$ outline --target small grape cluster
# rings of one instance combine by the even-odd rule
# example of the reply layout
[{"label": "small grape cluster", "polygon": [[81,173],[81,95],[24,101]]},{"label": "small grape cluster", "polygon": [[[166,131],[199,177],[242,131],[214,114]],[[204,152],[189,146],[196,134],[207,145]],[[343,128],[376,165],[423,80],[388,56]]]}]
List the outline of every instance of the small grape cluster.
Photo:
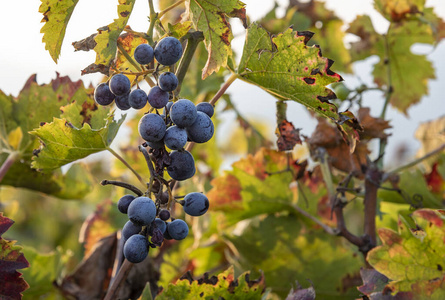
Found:
[{"label": "small grape cluster", "polygon": [[[108,82],[99,84],[96,88],[94,95],[95,101],[101,105],[109,105],[115,102],[117,107],[123,110],[131,108],[140,109],[144,108],[148,102],[152,109],[141,118],[138,125],[139,134],[145,142],[142,147],[150,147],[148,152],[143,148],[148,157],[147,162],[155,164],[155,180],[151,180],[148,191],[143,195],[137,197],[127,194],[118,201],[118,210],[128,215],[129,220],[123,228],[122,235],[125,242],[123,252],[126,259],[133,263],[141,262],[147,257],[150,247],[162,246],[164,239],[182,240],[188,235],[189,229],[186,223],[182,220],[171,217],[169,208],[172,200],[182,205],[185,213],[192,216],[200,216],[206,213],[209,207],[209,201],[205,195],[197,192],[189,193],[180,201],[173,198],[168,181],[163,178],[165,169],[173,180],[182,181],[191,178],[195,173],[195,162],[191,153],[184,149],[187,142],[204,143],[211,139],[214,133],[214,125],[211,119],[214,113],[213,105],[207,102],[200,103],[196,106],[191,100],[183,99],[172,101],[177,98],[172,94],[178,86],[178,80],[175,74],[171,72],[165,72],[157,76],[159,65],[171,66],[178,62],[182,55],[182,46],[179,40],[173,37],[166,37],[159,41],[154,49],[149,44],[141,44],[134,50],[134,59],[141,65],[151,64],[155,58],[159,64],[155,72],[157,79],[157,85],[153,87],[147,95],[143,90],[137,88],[130,92],[131,88],[130,80],[123,74],[114,74]],[[155,201],[148,197],[153,191],[157,197]],[[163,191],[162,185],[167,186],[167,191]],[[164,109],[161,115],[158,109]]]}]

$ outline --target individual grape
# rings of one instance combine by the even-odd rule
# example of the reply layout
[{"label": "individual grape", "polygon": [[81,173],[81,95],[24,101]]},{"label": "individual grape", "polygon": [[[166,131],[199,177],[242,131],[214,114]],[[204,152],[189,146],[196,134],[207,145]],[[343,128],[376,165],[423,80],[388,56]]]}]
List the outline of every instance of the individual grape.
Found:
[{"label": "individual grape", "polygon": [[159,41],[154,50],[154,56],[159,63],[167,66],[175,64],[182,56],[182,46],[179,40],[173,37],[165,37]]},{"label": "individual grape", "polygon": [[137,225],[130,221],[127,221],[122,230],[122,235],[125,240],[126,240],[133,235],[137,234],[142,231],[142,226]]},{"label": "individual grape", "polygon": [[170,218],[170,214],[169,210],[165,209],[162,209],[159,213],[159,218],[164,221],[166,221]]},{"label": "individual grape", "polygon": [[148,94],[148,101],[151,106],[158,109],[165,107],[169,100],[169,96],[168,92],[164,91],[157,86],[156,86],[152,88]]},{"label": "individual grape", "polygon": [[214,113],[214,109],[213,105],[208,102],[202,102],[196,105],[197,112],[198,111],[199,111],[203,112],[209,116],[210,118],[212,117]]},{"label": "individual grape", "polygon": [[163,91],[167,92],[171,92],[175,90],[177,88],[178,84],[178,80],[175,74],[171,72],[167,72],[163,73],[159,76],[158,81],[159,86]]},{"label": "individual grape", "polygon": [[[159,228],[155,228],[151,236],[151,242],[156,245],[159,246],[161,246],[163,242],[164,238],[163,233]],[[164,231],[165,233],[165,230]]]},{"label": "individual grape", "polygon": [[204,143],[211,139],[214,133],[214,126],[212,121],[208,115],[200,111],[197,113],[197,117],[194,123],[190,126],[186,127],[187,134],[189,139],[194,142],[199,143]]},{"label": "individual grape", "polygon": [[134,52],[134,57],[136,61],[140,64],[144,65],[149,64],[152,60],[153,62],[154,55],[154,51],[152,47],[150,45],[146,44],[141,44],[136,47],[136,48]]},{"label": "individual grape", "polygon": [[129,94],[126,94],[122,96],[116,96],[115,101],[116,106],[120,109],[123,110],[127,110],[131,108],[130,104],[129,103]]},{"label": "individual grape", "polygon": [[173,150],[178,150],[182,149],[185,145],[187,141],[187,133],[185,129],[184,128],[180,128],[176,126],[170,126],[166,131],[164,138],[164,142],[167,147]]},{"label": "individual grape", "polygon": [[188,234],[189,230],[188,226],[185,221],[184,221],[180,219],[175,219],[175,220],[169,223],[168,222],[167,230],[169,234],[173,239],[177,240],[181,240],[186,238]]},{"label": "individual grape", "polygon": [[129,95],[129,104],[132,108],[137,109],[142,109],[147,103],[148,98],[146,93],[141,89],[134,89]]},{"label": "individual grape", "polygon": [[170,117],[174,124],[175,124],[179,127],[183,128],[191,125],[195,122],[197,115],[197,111],[195,105],[190,100],[184,99],[180,99],[171,106],[170,113]]},{"label": "individual grape", "polygon": [[131,86],[130,79],[129,81],[128,77],[123,74],[117,74],[113,76],[112,76],[109,83],[109,87],[111,91],[111,92],[117,96],[122,96],[129,93]]},{"label": "individual grape", "polygon": [[147,256],[149,251],[147,238],[142,235],[136,234],[138,235],[133,235],[129,237],[127,241],[125,242],[123,252],[125,257],[129,262],[134,263],[138,263],[143,261]]},{"label": "individual grape", "polygon": [[189,215],[194,216],[200,216],[206,213],[209,207],[209,200],[204,194],[196,192],[193,192],[188,194],[184,197],[184,203],[183,208],[185,212]]},{"label": "individual grape", "polygon": [[[172,240],[172,238],[169,233],[168,230],[166,230],[163,235],[164,239],[168,240]],[[168,224],[170,223],[167,223],[167,227],[168,229]]]},{"label": "individual grape", "polygon": [[136,197],[132,195],[126,195],[122,197],[121,197],[118,202],[117,204],[118,208],[119,211],[127,215],[128,207],[130,204]]},{"label": "individual grape", "polygon": [[153,149],[162,149],[164,147],[164,143],[163,140],[159,140],[161,141],[151,142],[147,142],[148,146]]},{"label": "individual grape", "polygon": [[334,86],[334,91],[338,99],[342,100],[346,100],[349,95],[351,91],[342,83],[338,83],[338,84]]},{"label": "individual grape", "polygon": [[146,197],[138,197],[131,202],[129,206],[127,211],[129,219],[134,223],[141,226],[148,225],[152,223],[156,216],[156,206],[154,202],[150,198]]},{"label": "individual grape", "polygon": [[156,218],[155,221],[156,227],[160,229],[162,233],[164,233],[167,227],[167,223],[166,225],[165,221],[161,220],[160,218]]},{"label": "individual grape", "polygon": [[187,151],[177,151],[175,150],[170,153],[170,157],[171,161],[169,166],[167,167],[167,171],[170,177],[175,180],[182,181],[192,177],[195,173],[195,166],[194,159],[191,153]]},{"label": "individual grape", "polygon": [[163,204],[167,204],[169,199],[169,196],[168,191],[163,191],[165,192],[161,193],[160,198],[160,203]]},{"label": "individual grape", "polygon": [[166,127],[165,123],[161,116],[153,113],[146,114],[140,119],[138,129],[141,137],[148,142],[157,142],[161,140],[165,135]]},{"label": "individual grape", "polygon": [[111,92],[107,83],[100,83],[96,88],[94,92],[94,98],[97,103],[103,106],[105,106],[111,104],[115,98],[115,95]]}]

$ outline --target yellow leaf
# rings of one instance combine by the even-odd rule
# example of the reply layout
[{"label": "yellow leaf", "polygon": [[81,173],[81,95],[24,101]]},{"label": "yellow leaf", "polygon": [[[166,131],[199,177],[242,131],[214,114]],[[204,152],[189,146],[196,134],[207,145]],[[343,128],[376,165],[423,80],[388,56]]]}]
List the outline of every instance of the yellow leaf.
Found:
[{"label": "yellow leaf", "polygon": [[18,150],[20,146],[23,136],[23,131],[22,133],[21,127],[17,127],[17,128],[11,131],[8,135],[8,139],[9,145],[11,145],[13,149]]}]

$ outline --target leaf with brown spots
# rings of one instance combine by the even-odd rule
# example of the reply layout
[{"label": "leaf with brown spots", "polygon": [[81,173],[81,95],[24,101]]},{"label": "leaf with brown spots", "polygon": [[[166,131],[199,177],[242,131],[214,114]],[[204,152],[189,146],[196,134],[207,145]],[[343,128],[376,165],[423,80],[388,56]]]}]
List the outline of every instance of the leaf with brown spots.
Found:
[{"label": "leaf with brown spots", "polygon": [[202,71],[202,79],[204,79],[213,73],[219,70],[219,68],[227,66],[228,57],[232,55],[231,43],[233,35],[229,21],[229,17],[235,17],[240,18],[245,25],[246,19],[244,4],[238,0],[226,0],[222,1],[212,0],[187,0],[186,5],[187,11],[195,29],[203,32],[205,40],[204,41],[207,49],[208,55],[207,63]]},{"label": "leaf with brown spots", "polygon": [[342,130],[349,135],[347,140],[353,140],[357,138],[354,134],[349,137],[350,131],[361,130],[360,125],[352,122],[355,118],[350,116],[347,122],[338,111],[337,107],[329,101],[336,98],[334,92],[325,87],[331,83],[342,81],[341,76],[330,69],[334,61],[322,56],[321,49],[317,46],[308,47],[307,43],[313,35],[309,32],[295,32],[290,28],[282,33],[273,36],[259,25],[254,23],[248,29],[242,57],[237,71],[239,78],[260,87],[280,100],[292,100],[304,105],[309,109],[335,122],[346,129]]},{"label": "leaf with brown spots", "polygon": [[45,23],[40,32],[44,34],[42,40],[45,44],[45,49],[49,51],[51,56],[55,63],[57,63],[65,33],[67,26],[73,11],[78,1],[79,0],[41,0],[41,4],[38,11],[43,14],[43,18],[41,22]]},{"label": "leaf with brown spots", "polygon": [[410,227],[404,218],[400,217],[398,233],[388,229],[379,229],[379,236],[382,241],[382,245],[373,249],[368,253],[367,260],[376,270],[387,277],[392,281],[386,285],[385,289],[389,289],[393,294],[397,292],[405,292],[414,296],[418,299],[443,299],[445,296],[445,285],[443,284],[445,260],[443,254],[445,251],[445,214],[439,210],[424,209],[413,212],[413,218],[416,223],[416,228]]},{"label": "leaf with brown spots", "polygon": [[0,299],[22,299],[22,292],[26,290],[29,286],[21,276],[22,274],[16,271],[19,269],[28,268],[29,264],[21,251],[22,247],[15,245],[15,241],[11,241],[3,239],[2,236],[12,225],[14,223],[11,219],[4,217],[2,212],[0,212],[0,283]]},{"label": "leaf with brown spots", "polygon": [[277,142],[278,150],[281,151],[285,151],[292,150],[296,144],[301,144],[302,142],[299,135],[300,129],[295,129],[294,125],[286,120],[283,120],[278,126],[276,133],[278,137]]},{"label": "leaf with brown spots", "polygon": [[375,138],[381,139],[385,139],[390,135],[386,133],[385,134],[384,130],[393,127],[389,125],[389,121],[384,120],[380,118],[375,118],[370,115],[370,108],[364,107],[359,109],[358,116],[360,123],[363,127],[363,131],[359,133],[360,137],[360,140],[369,140]]},{"label": "leaf with brown spots", "polygon": [[246,272],[242,274],[236,280],[233,266],[216,276],[209,277],[207,273],[201,278],[194,281],[190,274],[183,279],[178,280],[176,283],[171,283],[155,298],[160,300],[173,299],[193,300],[198,299],[260,299],[265,289],[265,282],[263,274],[257,280],[250,280],[250,272]]}]

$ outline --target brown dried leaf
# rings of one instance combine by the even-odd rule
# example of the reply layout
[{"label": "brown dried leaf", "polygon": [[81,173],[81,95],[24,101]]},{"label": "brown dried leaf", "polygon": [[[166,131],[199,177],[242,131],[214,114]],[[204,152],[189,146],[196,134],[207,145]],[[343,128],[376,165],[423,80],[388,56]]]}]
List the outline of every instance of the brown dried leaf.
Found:
[{"label": "brown dried leaf", "polygon": [[277,144],[279,152],[280,151],[285,151],[292,150],[296,144],[301,144],[302,142],[299,135],[300,129],[295,129],[294,125],[286,120],[282,120],[278,126],[276,132],[276,133],[278,137]]},{"label": "brown dried leaf", "polygon": [[360,122],[364,129],[364,131],[359,134],[361,140],[369,140],[374,138],[385,139],[390,135],[386,133],[385,134],[384,130],[393,127],[389,123],[389,121],[384,120],[380,118],[375,118],[370,115],[370,108],[364,107],[359,109],[358,116]]}]

